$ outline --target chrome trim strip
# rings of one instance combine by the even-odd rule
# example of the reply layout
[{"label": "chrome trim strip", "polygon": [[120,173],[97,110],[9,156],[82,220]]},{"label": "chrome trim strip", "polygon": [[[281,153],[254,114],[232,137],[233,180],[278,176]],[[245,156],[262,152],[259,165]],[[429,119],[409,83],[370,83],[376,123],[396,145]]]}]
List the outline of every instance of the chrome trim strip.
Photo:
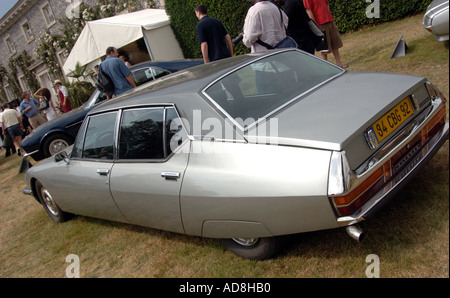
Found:
[{"label": "chrome trim strip", "polygon": [[84,118],[82,121],[78,121],[78,122],[72,124],[65,127],[66,129],[69,128],[73,127],[79,124],[82,124],[84,120]]},{"label": "chrome trim strip", "polygon": [[34,154],[39,152],[39,150],[34,150],[36,151],[33,151],[29,153],[25,153],[23,156],[24,159]]}]

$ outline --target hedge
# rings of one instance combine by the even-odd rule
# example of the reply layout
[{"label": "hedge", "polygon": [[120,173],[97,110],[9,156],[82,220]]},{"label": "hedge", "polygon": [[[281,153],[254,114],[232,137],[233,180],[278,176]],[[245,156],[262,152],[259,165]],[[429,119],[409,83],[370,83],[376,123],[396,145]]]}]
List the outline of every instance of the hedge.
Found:
[{"label": "hedge", "polygon": [[[196,25],[198,21],[195,15],[194,9],[197,4],[205,4],[208,8],[208,15],[218,19],[222,22],[228,31],[232,38],[238,35],[242,30],[247,12],[251,4],[245,0],[165,0],[166,10],[170,17],[171,25],[186,58],[201,58],[201,53],[196,32]],[[432,0],[329,0],[331,12],[335,18],[335,22],[342,33],[358,30],[364,26],[373,25],[398,19],[411,15],[424,12]],[[378,1],[380,14],[379,18],[367,18],[366,11],[374,1]],[[241,43],[234,48],[236,55],[248,53],[248,49]]]}]

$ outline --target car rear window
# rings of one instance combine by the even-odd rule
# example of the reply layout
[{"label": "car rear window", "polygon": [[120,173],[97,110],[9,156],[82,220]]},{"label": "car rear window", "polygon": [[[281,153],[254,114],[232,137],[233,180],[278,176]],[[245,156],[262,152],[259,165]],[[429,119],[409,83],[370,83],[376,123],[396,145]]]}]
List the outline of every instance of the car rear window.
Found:
[{"label": "car rear window", "polygon": [[298,51],[289,51],[275,54],[247,65],[231,73],[217,81],[206,89],[205,93],[214,104],[237,123],[241,123],[242,130],[259,120],[268,117],[303,94],[345,72],[332,64],[315,57]]}]

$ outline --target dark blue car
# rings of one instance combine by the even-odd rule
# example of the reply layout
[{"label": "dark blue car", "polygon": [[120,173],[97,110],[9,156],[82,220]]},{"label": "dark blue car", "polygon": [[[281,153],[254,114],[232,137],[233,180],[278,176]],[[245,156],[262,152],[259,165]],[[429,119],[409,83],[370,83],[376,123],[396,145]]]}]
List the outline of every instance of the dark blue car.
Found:
[{"label": "dark blue car", "polygon": [[[106,99],[106,96],[101,92],[96,90],[85,104],[80,107],[62,115],[59,117],[40,126],[24,139],[21,145],[27,156],[31,156],[36,161],[52,156],[67,147],[73,144],[79,129],[87,113],[94,107]],[[177,71],[202,64],[203,60],[183,60],[179,61],[155,62],[145,62],[131,66],[131,71],[137,86]]]}]

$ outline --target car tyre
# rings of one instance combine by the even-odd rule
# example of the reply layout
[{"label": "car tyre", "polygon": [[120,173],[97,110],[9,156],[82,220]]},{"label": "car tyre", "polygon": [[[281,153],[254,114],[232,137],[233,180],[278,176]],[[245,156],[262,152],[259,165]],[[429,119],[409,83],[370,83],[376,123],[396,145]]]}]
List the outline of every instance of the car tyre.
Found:
[{"label": "car tyre", "polygon": [[272,258],[279,251],[282,246],[282,242],[279,238],[273,237],[267,238],[244,238],[222,239],[222,243],[224,244],[226,248],[235,254],[243,258],[251,260],[264,260]]},{"label": "car tyre", "polygon": [[68,147],[73,144],[73,140],[68,136],[63,134],[54,134],[49,137],[49,138],[45,140],[43,147],[44,154],[46,158],[50,157],[54,155]]},{"label": "car tyre", "polygon": [[64,212],[60,208],[54,200],[49,191],[38,181],[36,181],[35,186],[36,192],[39,200],[46,212],[53,221],[60,223],[67,221],[71,216],[71,214]]}]

